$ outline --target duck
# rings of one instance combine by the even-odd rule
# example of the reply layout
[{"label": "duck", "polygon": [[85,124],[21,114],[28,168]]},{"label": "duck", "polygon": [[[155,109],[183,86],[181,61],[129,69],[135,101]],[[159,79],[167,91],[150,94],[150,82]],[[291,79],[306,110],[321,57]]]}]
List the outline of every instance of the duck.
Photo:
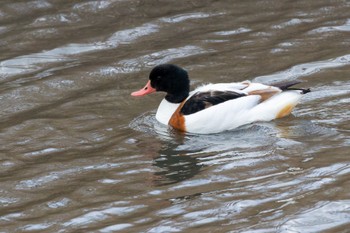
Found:
[{"label": "duck", "polygon": [[291,87],[301,82],[299,81],[292,81],[270,85],[249,81],[226,83],[212,83],[201,85],[190,92],[190,81],[188,73],[185,69],[173,64],[161,64],[154,67],[149,74],[149,80],[143,88],[137,91],[132,92],[131,95],[137,97],[146,95],[157,92],[165,92],[165,97],[161,102],[157,110],[155,117],[159,122],[182,132],[198,134],[209,134],[232,130],[244,125],[251,124],[255,122],[268,121],[288,116],[298,103],[302,96],[310,91],[310,89],[296,88]]}]

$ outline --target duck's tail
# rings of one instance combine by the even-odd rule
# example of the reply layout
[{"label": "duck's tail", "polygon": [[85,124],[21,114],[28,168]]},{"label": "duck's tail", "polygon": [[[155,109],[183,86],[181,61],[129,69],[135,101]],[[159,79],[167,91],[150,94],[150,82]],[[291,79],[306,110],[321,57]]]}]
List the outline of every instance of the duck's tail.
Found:
[{"label": "duck's tail", "polygon": [[290,88],[293,86],[297,84],[298,84],[303,82],[294,80],[292,81],[282,82],[280,83],[272,84],[272,86],[277,87],[283,91],[290,90],[297,90],[301,91],[302,94],[307,94],[305,93],[311,92],[310,88],[304,89],[306,88]]}]

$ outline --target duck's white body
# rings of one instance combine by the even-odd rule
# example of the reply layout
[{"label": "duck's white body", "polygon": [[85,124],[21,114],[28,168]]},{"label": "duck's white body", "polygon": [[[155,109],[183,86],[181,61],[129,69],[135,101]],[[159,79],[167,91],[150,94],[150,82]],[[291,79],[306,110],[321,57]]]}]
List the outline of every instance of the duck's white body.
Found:
[{"label": "duck's white body", "polygon": [[185,101],[198,92],[223,91],[233,91],[238,93],[242,93],[248,95],[227,101],[188,115],[182,115],[184,127],[182,130],[187,132],[203,134],[216,133],[227,130],[231,130],[243,125],[258,121],[268,121],[288,115],[298,102],[302,95],[302,91],[296,90],[291,90],[283,91],[277,87],[256,83],[252,83],[248,81],[238,83],[228,83],[210,84],[199,87],[190,93],[189,97],[182,103],[178,104],[171,103],[163,99],[158,108],[156,115],[156,119],[163,124],[169,124],[174,114]]}]

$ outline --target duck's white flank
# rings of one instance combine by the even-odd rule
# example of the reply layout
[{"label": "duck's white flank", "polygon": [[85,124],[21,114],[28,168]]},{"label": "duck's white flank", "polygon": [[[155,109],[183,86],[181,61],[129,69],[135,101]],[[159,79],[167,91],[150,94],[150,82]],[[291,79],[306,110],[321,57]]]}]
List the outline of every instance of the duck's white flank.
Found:
[{"label": "duck's white flank", "polygon": [[[227,130],[231,130],[240,126],[257,121],[268,121],[288,115],[298,102],[301,96],[301,91],[297,91],[291,90],[282,92],[279,88],[256,83],[252,83],[246,81],[239,83],[228,83],[210,84],[202,86],[191,92],[187,99],[197,92],[218,91],[233,91],[246,94],[249,96],[242,97],[224,102],[192,114],[184,116],[185,122],[185,127],[187,132],[204,134],[221,132]],[[163,99],[158,108],[156,115],[156,119],[163,124],[169,124],[169,121],[173,114],[180,105],[171,103]]]}]

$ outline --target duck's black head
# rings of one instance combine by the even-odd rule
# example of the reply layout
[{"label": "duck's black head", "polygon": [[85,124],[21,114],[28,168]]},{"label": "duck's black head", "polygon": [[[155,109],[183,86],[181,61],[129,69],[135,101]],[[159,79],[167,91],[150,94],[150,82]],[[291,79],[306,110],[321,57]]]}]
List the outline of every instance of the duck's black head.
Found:
[{"label": "duck's black head", "polygon": [[179,103],[188,97],[190,88],[190,83],[188,75],[186,71],[180,67],[172,64],[163,64],[157,66],[152,69],[149,76],[151,86],[158,91],[162,92],[166,92],[167,94],[165,98],[170,102],[175,103]]},{"label": "duck's black head", "polygon": [[152,93],[156,91],[163,92],[167,93],[165,99],[172,103],[180,103],[188,97],[190,87],[190,83],[187,72],[183,69],[175,65],[171,64],[163,64],[157,66],[153,68],[149,76],[149,80],[145,86],[145,87],[137,91],[132,93],[131,95],[136,96],[141,96],[146,95]]}]

